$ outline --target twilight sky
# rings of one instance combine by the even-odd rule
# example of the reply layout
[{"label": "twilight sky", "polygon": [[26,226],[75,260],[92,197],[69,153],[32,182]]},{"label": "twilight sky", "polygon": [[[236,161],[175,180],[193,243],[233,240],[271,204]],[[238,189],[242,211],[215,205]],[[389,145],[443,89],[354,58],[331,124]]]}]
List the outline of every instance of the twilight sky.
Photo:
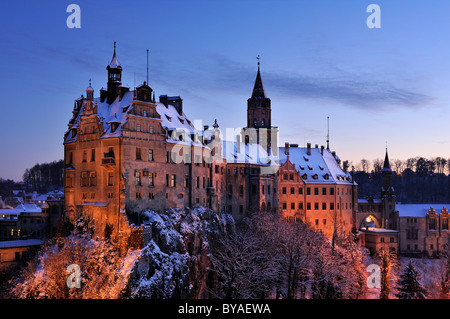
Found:
[{"label": "twilight sky", "polygon": [[[63,158],[63,137],[76,98],[84,93],[91,77],[96,97],[101,86],[106,87],[107,75],[106,66],[112,57],[113,42],[117,40],[117,55],[123,67],[122,82],[132,88],[146,80],[146,49],[149,48],[150,84],[157,94],[180,95],[184,101],[184,111],[191,120],[200,120],[209,125],[217,118],[221,128],[246,126],[246,101],[251,95],[257,68],[256,56],[261,55],[261,73],[267,95],[272,99],[272,124],[280,128],[279,142],[284,145],[285,140],[303,146],[307,143],[326,145],[327,117],[330,116],[330,146],[340,157],[358,163],[363,157],[368,159],[383,158],[387,142],[391,158],[450,156],[450,89],[450,18],[450,2],[446,0],[423,1],[384,0],[315,0],[226,0],[81,1],[81,0],[0,1],[0,86],[1,90],[0,161],[0,177],[21,180],[24,170],[36,164]],[[73,2],[81,7],[81,29],[68,29],[66,7]],[[366,7],[373,2],[381,7],[381,29],[368,29]]]}]

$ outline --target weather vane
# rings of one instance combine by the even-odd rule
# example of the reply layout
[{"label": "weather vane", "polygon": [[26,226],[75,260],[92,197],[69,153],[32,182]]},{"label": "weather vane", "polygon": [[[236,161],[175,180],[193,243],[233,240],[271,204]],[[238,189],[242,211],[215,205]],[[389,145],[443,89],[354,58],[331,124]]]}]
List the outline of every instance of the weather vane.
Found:
[{"label": "weather vane", "polygon": [[260,56],[259,54],[256,58],[258,61],[258,68],[260,65]]}]

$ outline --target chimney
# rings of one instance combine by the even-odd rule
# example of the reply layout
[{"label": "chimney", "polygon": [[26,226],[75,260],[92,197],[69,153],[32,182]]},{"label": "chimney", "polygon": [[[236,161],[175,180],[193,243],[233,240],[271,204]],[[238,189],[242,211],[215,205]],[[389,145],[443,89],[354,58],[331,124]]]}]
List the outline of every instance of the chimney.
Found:
[{"label": "chimney", "polygon": [[307,143],[307,155],[311,155],[311,143]]},{"label": "chimney", "polygon": [[335,159],[336,159],[336,152],[334,151],[332,151],[332,154]]},{"label": "chimney", "polygon": [[168,105],[168,96],[166,95],[162,95],[160,96],[159,97],[159,102],[165,105],[167,109]]},{"label": "chimney", "polygon": [[204,131],[206,131],[210,128],[209,127],[208,125],[204,125]]},{"label": "chimney", "polygon": [[318,144],[315,144],[315,148],[318,148]]},{"label": "chimney", "polygon": [[289,156],[289,143],[287,142],[285,142],[285,155]]},{"label": "chimney", "polygon": [[240,135],[238,135],[240,134],[236,135],[236,145],[237,153],[240,153]]},{"label": "chimney", "polygon": [[324,146],[322,144],[321,149],[321,153],[323,157]]}]

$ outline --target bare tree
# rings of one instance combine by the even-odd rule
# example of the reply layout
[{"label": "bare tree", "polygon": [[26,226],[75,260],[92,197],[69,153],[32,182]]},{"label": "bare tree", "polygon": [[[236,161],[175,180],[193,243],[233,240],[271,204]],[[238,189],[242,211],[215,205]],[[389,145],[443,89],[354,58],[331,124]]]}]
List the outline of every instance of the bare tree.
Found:
[{"label": "bare tree", "polygon": [[376,173],[380,172],[382,170],[384,162],[383,160],[378,158],[378,159],[373,160],[373,171]]},{"label": "bare tree", "polygon": [[368,173],[369,171],[369,161],[366,159],[362,159],[361,161],[361,165],[362,169],[365,173]]}]

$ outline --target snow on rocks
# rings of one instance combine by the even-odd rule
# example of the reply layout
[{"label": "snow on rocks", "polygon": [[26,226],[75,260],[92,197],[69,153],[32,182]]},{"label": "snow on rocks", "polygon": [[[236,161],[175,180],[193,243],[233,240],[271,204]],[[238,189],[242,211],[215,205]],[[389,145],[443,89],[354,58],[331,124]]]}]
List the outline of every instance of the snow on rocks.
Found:
[{"label": "snow on rocks", "polygon": [[134,298],[188,298],[199,297],[206,293],[206,280],[210,267],[210,241],[211,237],[226,231],[229,226],[234,224],[233,217],[226,215],[220,215],[213,211],[202,207],[198,207],[191,210],[187,208],[173,208],[161,213],[149,210],[142,213],[143,224],[147,227],[151,227],[152,238],[142,250],[140,258],[133,268],[125,297]]}]

